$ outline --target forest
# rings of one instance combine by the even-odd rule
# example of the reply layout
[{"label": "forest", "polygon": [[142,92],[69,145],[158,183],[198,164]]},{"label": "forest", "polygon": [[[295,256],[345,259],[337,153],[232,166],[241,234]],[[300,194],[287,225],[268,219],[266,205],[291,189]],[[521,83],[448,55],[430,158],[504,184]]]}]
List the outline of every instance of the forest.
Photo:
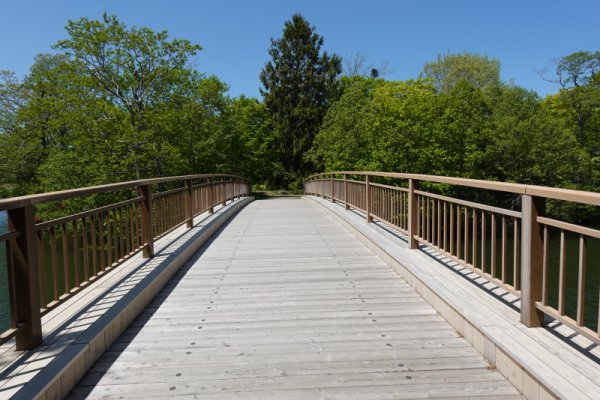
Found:
[{"label": "forest", "polygon": [[386,80],[385,69],[370,65],[360,56],[350,61],[323,51],[324,39],[306,19],[297,13],[284,23],[281,37],[272,39],[267,62],[260,75],[262,99],[228,96],[228,83],[193,68],[189,60],[201,51],[200,45],[143,27],[128,27],[115,16],[105,15],[99,21],[86,18],[67,22],[66,39],[57,42],[50,53],[37,56],[26,77],[20,79],[11,71],[0,70],[0,198],[151,177],[216,172],[245,175],[256,189],[300,190],[303,178],[315,172],[339,170],[370,170],[421,173],[534,184],[595,191],[600,190],[600,52],[582,51],[558,56],[545,78],[556,84],[556,93],[545,97],[500,78],[500,60],[471,52],[441,54],[424,65],[420,75],[405,81]]}]

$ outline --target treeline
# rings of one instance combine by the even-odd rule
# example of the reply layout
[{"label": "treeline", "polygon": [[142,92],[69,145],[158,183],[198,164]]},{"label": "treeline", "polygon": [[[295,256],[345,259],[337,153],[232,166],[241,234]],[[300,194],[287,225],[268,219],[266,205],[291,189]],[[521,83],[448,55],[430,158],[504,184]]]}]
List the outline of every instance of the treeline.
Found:
[{"label": "treeline", "polygon": [[298,14],[285,23],[282,37],[272,41],[269,51],[271,59],[260,74],[263,100],[227,96],[227,85],[216,77],[203,74],[189,66],[189,61],[201,48],[185,40],[170,40],[165,32],[154,32],[146,28],[128,28],[114,16],[105,16],[100,22],[84,18],[67,24],[68,39],[56,43],[54,55],[39,55],[26,78],[19,80],[9,71],[0,74],[0,193],[3,197],[147,177],[207,172],[225,172],[246,175],[257,188],[299,188],[305,175],[326,170],[372,170],[409,172],[518,182],[597,191],[600,187],[600,52],[579,52],[560,58],[547,79],[555,82],[559,93],[542,98],[537,93],[501,80],[499,60],[472,53],[445,54],[425,65],[420,75],[409,81],[387,81],[380,70],[364,63],[345,66],[342,58],[322,52],[323,39],[305,19]]},{"label": "treeline", "polygon": [[115,17],[105,15],[102,21],[83,19],[69,22],[66,28],[69,38],[55,44],[55,54],[38,55],[26,78],[18,80],[12,72],[3,71],[0,75],[0,196],[5,197],[150,177],[196,173],[223,172],[244,175],[257,184],[269,184],[271,177],[278,167],[271,154],[273,131],[264,104],[255,99],[245,97],[231,98],[227,95],[228,86],[216,77],[203,74],[189,66],[190,60],[201,48],[185,40],[170,40],[165,32],[155,32],[146,28],[128,28]]}]

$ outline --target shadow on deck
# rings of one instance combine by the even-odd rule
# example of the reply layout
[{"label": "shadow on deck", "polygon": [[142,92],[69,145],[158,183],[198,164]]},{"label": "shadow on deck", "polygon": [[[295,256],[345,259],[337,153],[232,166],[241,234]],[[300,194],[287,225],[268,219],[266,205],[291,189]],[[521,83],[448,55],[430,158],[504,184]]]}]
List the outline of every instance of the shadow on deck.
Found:
[{"label": "shadow on deck", "polygon": [[[518,299],[433,251],[407,251],[404,235],[377,223],[366,224],[360,212],[350,212],[321,198],[307,197],[252,202],[243,199],[221,210],[186,233],[175,231],[156,245],[161,252],[146,268],[139,257],[108,276],[106,282],[69,302],[44,322],[49,334],[43,346],[12,361],[2,373],[0,397],[32,398],[40,394],[45,399],[65,397],[79,381],[69,398],[163,398],[177,396],[228,399],[338,398],[342,399],[431,398],[572,398],[593,399],[600,391],[600,368],[597,347],[590,347],[555,324],[530,330],[519,323]],[[125,282],[134,287],[136,302],[124,286]],[[569,341],[579,345],[579,352],[567,345]],[[233,220],[228,218],[244,208]],[[66,318],[76,312],[79,318]]]}]

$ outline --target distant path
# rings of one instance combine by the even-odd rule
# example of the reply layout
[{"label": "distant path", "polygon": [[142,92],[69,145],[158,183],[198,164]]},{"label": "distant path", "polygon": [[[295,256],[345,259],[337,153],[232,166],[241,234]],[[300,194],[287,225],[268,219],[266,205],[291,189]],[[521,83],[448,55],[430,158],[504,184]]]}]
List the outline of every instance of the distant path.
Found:
[{"label": "distant path", "polygon": [[70,398],[158,398],[179,397],[207,399],[346,399],[458,398],[519,399],[521,395],[498,373],[488,368],[488,363],[401,278],[318,205],[301,199],[273,199],[253,202],[232,220],[205,251],[197,254],[94,366],[72,394]]}]

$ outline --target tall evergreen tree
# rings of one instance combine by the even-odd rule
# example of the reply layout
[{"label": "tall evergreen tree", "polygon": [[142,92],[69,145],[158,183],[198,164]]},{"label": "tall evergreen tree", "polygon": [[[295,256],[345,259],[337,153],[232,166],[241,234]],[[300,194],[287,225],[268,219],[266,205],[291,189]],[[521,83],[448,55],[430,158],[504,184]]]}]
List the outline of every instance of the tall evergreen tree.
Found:
[{"label": "tall evergreen tree", "polygon": [[261,73],[260,78],[264,87],[260,90],[272,119],[273,125],[278,133],[277,150],[286,173],[279,184],[286,185],[293,184],[311,170],[310,162],[303,156],[311,147],[314,138],[329,106],[336,95],[337,77],[341,72],[341,58],[334,54],[330,55],[326,52],[320,52],[324,39],[315,32],[315,27],[299,14],[294,14],[291,20],[285,22],[282,39],[272,39],[269,53],[272,58],[265,66]]}]

